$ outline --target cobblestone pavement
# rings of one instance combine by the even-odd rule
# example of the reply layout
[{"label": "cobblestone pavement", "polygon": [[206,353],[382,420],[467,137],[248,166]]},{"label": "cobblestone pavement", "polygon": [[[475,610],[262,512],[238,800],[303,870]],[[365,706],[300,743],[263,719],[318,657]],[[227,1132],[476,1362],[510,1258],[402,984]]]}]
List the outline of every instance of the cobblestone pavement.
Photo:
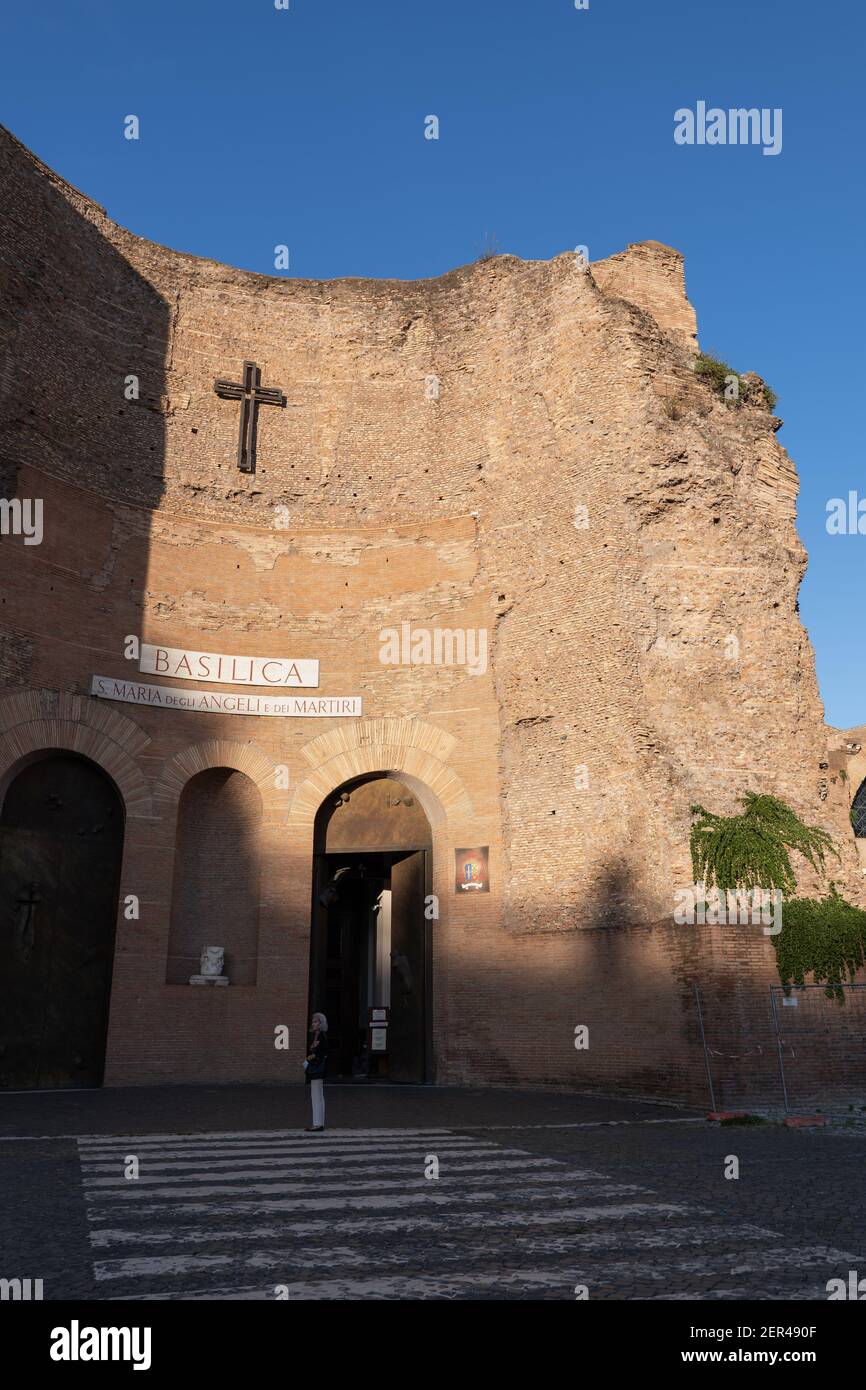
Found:
[{"label": "cobblestone pavement", "polygon": [[[593,1097],[513,1092],[327,1088],[329,1130],[305,1135],[286,1119],[306,1123],[304,1093],[273,1088],[208,1088],[63,1096],[7,1097],[6,1132],[18,1120],[17,1137],[0,1138],[2,1277],[43,1278],[46,1298],[141,1299],[405,1298],[573,1300],[580,1284],[592,1299],[824,1299],[827,1279],[866,1273],[866,1137],[860,1133],[786,1130],[776,1125],[711,1127],[694,1111]],[[229,1128],[236,1114],[257,1122]],[[134,1156],[139,1177],[125,1177]],[[739,1178],[725,1178],[737,1158]]]}]

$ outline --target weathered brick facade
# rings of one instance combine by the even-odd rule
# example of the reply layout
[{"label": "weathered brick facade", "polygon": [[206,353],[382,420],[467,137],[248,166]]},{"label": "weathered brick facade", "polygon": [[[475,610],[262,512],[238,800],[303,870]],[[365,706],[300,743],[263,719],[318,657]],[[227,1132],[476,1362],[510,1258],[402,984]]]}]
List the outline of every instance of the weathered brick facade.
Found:
[{"label": "weathered brick facade", "polygon": [[[835,836],[843,852],[836,879],[856,901],[863,896],[843,785],[823,779],[826,739],[811,650],[795,606],[806,557],[794,529],[795,474],[763,405],[729,408],[692,374],[696,328],[678,252],[647,242],[582,271],[570,253],[542,263],[498,256],[426,282],[294,281],[255,275],[164,249],[125,232],[4,133],[0,145],[4,355],[1,362],[3,495],[44,499],[43,544],[3,537],[1,778],[42,748],[72,748],[105,768],[123,796],[127,822],[120,895],[140,898],[140,920],[118,919],[106,1082],[298,1078],[297,1054],[274,1049],[274,1027],[284,1022],[300,1040],[307,1004],[313,822],[324,797],[352,777],[389,770],[415,789],[433,826],[433,888],[441,907],[433,938],[433,1033],[438,1081],[551,1082],[698,1099],[706,1094],[692,983],[728,1015],[733,1051],[743,1008],[763,1008],[774,973],[772,948],[756,928],[673,927],[673,889],[689,882],[688,807],[695,800],[726,812],[745,789],[773,791]],[[187,890],[177,873],[196,856],[189,835],[178,853],[178,805],[190,777],[216,767],[244,773],[258,793],[235,797],[231,817],[254,805],[259,876],[257,957],[229,989],[167,983],[172,911]],[[91,698],[91,675],[134,676],[123,647],[129,634],[174,648],[319,659],[322,695],[362,695],[363,719],[280,719],[159,710]],[[487,632],[488,669],[381,663],[380,631],[403,624]],[[255,474],[236,469],[237,406],[213,393],[216,376],[236,379],[246,358],[287,393],[285,409],[261,409]],[[467,899],[453,893],[454,848],[489,844],[492,892]],[[233,853],[207,819],[202,855]],[[575,1025],[589,1024],[590,1050],[574,1049]],[[139,378],[140,400],[125,398],[129,376]]]}]

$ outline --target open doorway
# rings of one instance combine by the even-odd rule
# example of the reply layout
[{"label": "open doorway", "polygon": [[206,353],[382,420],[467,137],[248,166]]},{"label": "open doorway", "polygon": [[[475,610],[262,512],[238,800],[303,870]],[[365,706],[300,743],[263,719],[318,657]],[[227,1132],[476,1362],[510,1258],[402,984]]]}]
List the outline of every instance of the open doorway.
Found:
[{"label": "open doorway", "polygon": [[318,812],[315,827],[310,975],[310,1011],[322,1010],[329,1020],[329,1080],[383,1081],[424,1083],[433,1081],[431,970],[431,923],[424,911],[431,878],[431,829],[417,796],[396,775],[380,774],[343,785],[328,797]]}]

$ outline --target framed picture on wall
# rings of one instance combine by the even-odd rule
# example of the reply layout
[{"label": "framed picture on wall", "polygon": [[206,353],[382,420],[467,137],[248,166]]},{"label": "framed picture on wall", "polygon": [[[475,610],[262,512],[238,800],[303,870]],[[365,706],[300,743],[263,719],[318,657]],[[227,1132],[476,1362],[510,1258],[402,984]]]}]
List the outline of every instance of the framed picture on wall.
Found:
[{"label": "framed picture on wall", "polygon": [[489,892],[489,867],[488,863],[489,847],[477,847],[479,848],[455,849],[455,892],[459,894],[478,892]]}]

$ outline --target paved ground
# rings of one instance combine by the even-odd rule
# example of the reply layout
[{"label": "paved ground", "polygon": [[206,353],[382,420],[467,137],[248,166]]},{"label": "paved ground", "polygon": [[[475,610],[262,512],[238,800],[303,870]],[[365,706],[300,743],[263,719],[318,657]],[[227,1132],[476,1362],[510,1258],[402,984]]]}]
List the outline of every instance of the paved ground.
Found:
[{"label": "paved ground", "polygon": [[[45,1298],[323,1298],[574,1299],[581,1284],[591,1299],[825,1299],[827,1279],[866,1273],[866,1134],[853,1131],[789,1131],[775,1125],[720,1128],[706,1124],[699,1112],[606,1098],[510,1091],[327,1087],[328,1129],[324,1135],[304,1135],[307,1097],[300,1087],[169,1088],[5,1096],[0,1107],[0,1277],[43,1278]],[[724,1178],[733,1156],[739,1163],[739,1178]],[[125,1176],[135,1158],[139,1176]]]}]

